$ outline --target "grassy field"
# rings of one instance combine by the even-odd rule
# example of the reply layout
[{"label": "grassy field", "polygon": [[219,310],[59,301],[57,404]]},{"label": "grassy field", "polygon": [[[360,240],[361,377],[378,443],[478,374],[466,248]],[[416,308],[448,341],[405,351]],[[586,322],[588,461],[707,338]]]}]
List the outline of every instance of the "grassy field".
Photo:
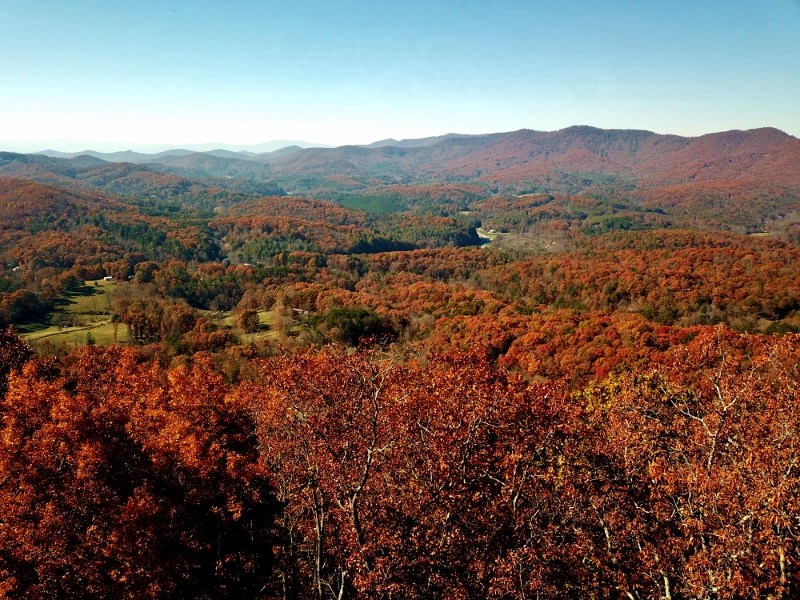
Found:
[{"label": "grassy field", "polygon": [[55,345],[65,343],[70,346],[84,345],[91,342],[102,345],[127,341],[127,331],[124,325],[120,324],[116,327],[111,321],[111,307],[118,287],[128,284],[99,280],[97,281],[86,281],[82,287],[65,295],[56,305],[56,309],[45,320],[19,326],[18,329],[22,337],[33,344],[46,340]]},{"label": "grassy field", "polygon": [[261,330],[250,334],[241,333],[242,343],[251,343],[259,340],[277,337],[278,334],[272,328],[274,317],[274,311],[271,310],[267,311],[259,311],[258,313]]},{"label": "grassy field", "polygon": [[236,318],[235,311],[223,311],[217,312],[205,311],[201,311],[206,318],[213,319],[218,327],[232,329],[238,334],[243,344],[247,344],[266,339],[277,337],[277,333],[271,328],[274,320],[274,311],[270,310],[258,311],[260,330],[252,333],[244,333],[238,330],[236,326]]},{"label": "grassy field", "polygon": [[[99,280],[86,282],[80,289],[69,293],[57,302],[55,310],[43,321],[21,325],[17,328],[21,336],[33,345],[48,344],[59,346],[75,347],[92,343],[99,345],[108,345],[128,342],[128,334],[126,325],[122,323],[113,324],[111,319],[113,302],[116,294],[129,283]],[[249,334],[241,333],[236,327],[235,311],[214,312],[210,311],[201,311],[206,318],[214,321],[219,328],[233,329],[245,344],[276,337],[277,333],[272,330],[274,315],[273,311],[259,311],[260,330]]]}]

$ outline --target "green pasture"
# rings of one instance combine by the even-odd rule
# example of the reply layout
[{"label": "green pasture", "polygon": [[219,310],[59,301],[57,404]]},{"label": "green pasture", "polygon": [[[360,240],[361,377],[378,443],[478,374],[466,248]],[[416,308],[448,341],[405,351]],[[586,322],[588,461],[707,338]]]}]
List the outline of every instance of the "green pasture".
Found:
[{"label": "green pasture", "polygon": [[[274,320],[274,311],[270,310],[258,311],[260,327],[259,331],[248,333],[238,332],[243,344],[247,344],[266,339],[277,337],[277,333],[272,328]],[[230,326],[235,327],[235,315],[231,312],[230,319]]]},{"label": "green pasture", "polygon": [[[99,280],[86,282],[79,289],[68,293],[56,303],[56,308],[43,320],[18,326],[18,330],[21,336],[33,345],[48,344],[59,346],[75,347],[91,343],[99,345],[110,345],[116,343],[126,343],[128,339],[127,326],[123,323],[112,323],[112,307],[116,294],[129,283]],[[260,330],[253,333],[246,334],[237,330],[235,311],[201,311],[204,317],[215,322],[218,328],[235,330],[244,344],[271,338],[277,335],[272,329],[274,318],[274,312],[270,310],[259,311]]]},{"label": "green pasture", "polygon": [[18,326],[18,329],[22,337],[35,345],[46,340],[55,345],[65,344],[75,346],[91,343],[106,345],[127,340],[127,331],[123,323],[116,326],[111,322],[112,305],[118,286],[128,285],[114,281],[87,281],[78,289],[68,293],[56,303],[56,308],[43,320]]}]

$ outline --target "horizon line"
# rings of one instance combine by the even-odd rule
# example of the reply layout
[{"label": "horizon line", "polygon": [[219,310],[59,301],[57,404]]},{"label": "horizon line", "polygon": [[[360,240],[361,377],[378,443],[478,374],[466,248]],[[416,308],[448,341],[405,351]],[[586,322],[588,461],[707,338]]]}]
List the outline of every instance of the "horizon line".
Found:
[{"label": "horizon line", "polygon": [[[510,130],[479,133],[467,133],[451,132],[413,137],[387,137],[364,143],[354,143],[336,144],[313,142],[295,139],[274,139],[256,143],[210,142],[173,143],[169,142],[119,142],[112,140],[89,140],[65,138],[50,140],[42,140],[42,146],[33,146],[38,142],[26,140],[0,140],[0,151],[24,154],[38,154],[49,152],[78,155],[91,152],[101,154],[110,154],[130,152],[141,154],[157,154],[163,152],[182,150],[201,153],[220,150],[241,153],[249,152],[258,154],[273,152],[287,147],[298,146],[304,149],[313,148],[339,148],[349,146],[368,146],[382,142],[402,142],[455,136],[472,137],[507,134],[523,131],[530,131],[540,133],[555,133],[578,128],[589,128],[604,131],[636,131],[665,136],[675,136],[689,139],[730,132],[743,132],[761,130],[774,130],[796,139],[800,138],[784,129],[769,124],[757,127],[724,129],[692,135],[686,135],[640,128],[601,127],[587,124],[575,124],[566,127],[548,130],[525,127]],[[72,146],[87,144],[79,150],[61,150],[62,144]],[[38,147],[36,150],[8,150],[14,146]],[[287,144],[282,146],[276,146],[274,150],[250,150],[258,147],[273,146],[278,144]],[[93,148],[105,146],[116,148],[107,150],[97,150]]]}]

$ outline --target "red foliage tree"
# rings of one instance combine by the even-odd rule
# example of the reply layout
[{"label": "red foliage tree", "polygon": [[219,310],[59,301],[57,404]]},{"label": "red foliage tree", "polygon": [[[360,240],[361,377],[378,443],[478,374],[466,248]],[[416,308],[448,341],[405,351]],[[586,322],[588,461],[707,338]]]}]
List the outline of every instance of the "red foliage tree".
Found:
[{"label": "red foliage tree", "polygon": [[342,355],[329,352],[264,362],[256,383],[242,386],[239,393],[251,403],[257,416],[262,449],[275,478],[279,499],[285,503],[284,524],[291,544],[282,551],[280,562],[287,596],[327,598],[353,594],[359,597],[448,597],[481,598],[549,589],[564,583],[566,572],[553,557],[562,553],[556,542],[557,531],[545,527],[561,510],[552,491],[560,475],[557,466],[570,430],[571,410],[563,404],[564,394],[553,386],[531,386],[492,366],[483,352],[432,358],[426,364],[381,360],[375,355]]},{"label": "red foliage tree", "polygon": [[0,591],[5,598],[261,597],[270,578],[272,547],[276,541],[275,517],[279,509],[270,488],[267,473],[261,463],[252,424],[240,405],[225,400],[227,386],[203,364],[162,372],[158,365],[137,365],[131,352],[117,350],[83,352],[73,374],[61,375],[35,361],[25,366],[21,375],[12,375],[9,391],[1,407],[0,471]]},{"label": "red foliage tree", "polygon": [[594,566],[594,576],[604,590],[622,590],[635,597],[655,596],[739,598],[746,592],[763,597],[795,597],[800,587],[797,511],[800,503],[800,461],[797,375],[800,359],[797,337],[764,341],[719,330],[702,334],[684,348],[676,351],[670,367],[655,374],[612,378],[585,391],[589,412],[589,445],[580,450],[584,471],[572,477],[580,488],[579,497],[587,508],[583,521],[573,527],[591,540],[585,562]]},{"label": "red foliage tree", "polygon": [[0,399],[4,396],[7,390],[7,379],[11,372],[18,370],[33,356],[33,352],[30,346],[18,336],[12,326],[7,326],[0,329]]}]

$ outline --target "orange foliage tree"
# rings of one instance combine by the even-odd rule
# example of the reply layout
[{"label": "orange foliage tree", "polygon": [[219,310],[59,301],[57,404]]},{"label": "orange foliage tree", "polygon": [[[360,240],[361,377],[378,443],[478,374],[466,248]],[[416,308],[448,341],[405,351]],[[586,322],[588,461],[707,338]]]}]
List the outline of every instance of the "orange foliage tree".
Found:
[{"label": "orange foliage tree", "polygon": [[258,452],[253,425],[241,407],[225,399],[227,385],[203,363],[164,371],[156,364],[139,366],[129,350],[83,351],[73,369],[61,375],[53,363],[31,362],[10,379],[9,390],[1,407],[0,475],[0,596],[11,598],[79,597],[83,598],[256,597],[263,593],[271,571],[272,548],[278,538],[274,520],[279,510]]}]

